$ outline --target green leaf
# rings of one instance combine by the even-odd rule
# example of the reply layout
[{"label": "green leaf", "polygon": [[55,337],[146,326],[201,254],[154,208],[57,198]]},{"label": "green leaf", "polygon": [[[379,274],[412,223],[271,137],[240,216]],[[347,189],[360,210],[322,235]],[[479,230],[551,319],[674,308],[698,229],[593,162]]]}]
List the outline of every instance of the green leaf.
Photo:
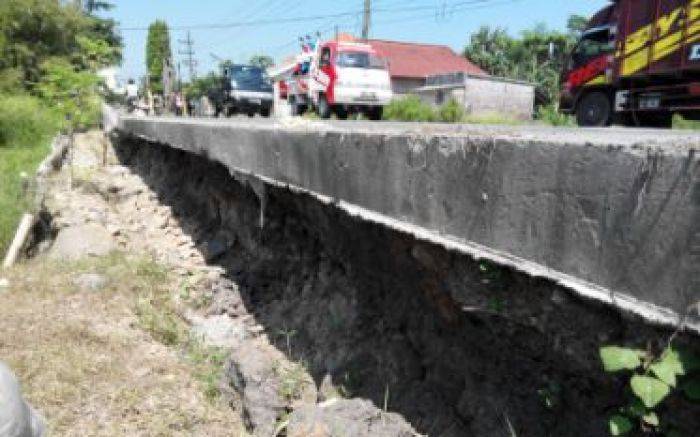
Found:
[{"label": "green leaf", "polygon": [[641,366],[642,362],[641,360],[644,355],[644,352],[636,350],[614,346],[608,346],[600,348],[600,355],[605,371],[610,373],[622,370],[633,370]]},{"label": "green leaf", "polygon": [[683,386],[683,391],[687,398],[694,401],[700,401],[700,377],[697,377],[687,382]]},{"label": "green leaf", "polygon": [[631,378],[631,387],[635,395],[643,402],[646,407],[651,409],[656,407],[661,402],[670,394],[670,387],[665,383],[653,377],[647,376],[636,375]]},{"label": "green leaf", "polygon": [[615,415],[609,418],[609,431],[612,436],[621,436],[627,434],[632,430],[633,426],[632,422],[628,418],[624,416],[619,415]]},{"label": "green leaf", "polygon": [[659,417],[658,416],[655,412],[651,411],[643,416],[642,419],[646,424],[651,426],[658,427],[660,423]]},{"label": "green leaf", "polygon": [[675,387],[677,382],[676,375],[680,376],[685,374],[685,370],[681,362],[679,353],[669,348],[663,355],[660,360],[650,366],[650,370],[662,381],[672,387]]}]

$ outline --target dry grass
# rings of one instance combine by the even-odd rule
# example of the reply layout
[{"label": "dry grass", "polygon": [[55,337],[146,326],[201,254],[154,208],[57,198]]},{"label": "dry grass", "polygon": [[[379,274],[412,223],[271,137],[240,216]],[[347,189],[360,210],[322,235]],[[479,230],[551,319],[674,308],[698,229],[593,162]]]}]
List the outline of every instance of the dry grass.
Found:
[{"label": "dry grass", "polygon": [[[68,266],[36,261],[6,273],[11,283],[10,290],[0,294],[0,359],[7,362],[17,374],[27,398],[47,419],[51,436],[238,436],[241,429],[239,417],[212,390],[220,368],[222,354],[203,349],[185,340],[186,329],[176,314],[169,298],[172,281],[167,272],[151,262],[130,260],[117,254],[109,258],[87,261]],[[109,278],[105,290],[95,292],[78,290],[71,283],[82,272],[97,272]]]}]

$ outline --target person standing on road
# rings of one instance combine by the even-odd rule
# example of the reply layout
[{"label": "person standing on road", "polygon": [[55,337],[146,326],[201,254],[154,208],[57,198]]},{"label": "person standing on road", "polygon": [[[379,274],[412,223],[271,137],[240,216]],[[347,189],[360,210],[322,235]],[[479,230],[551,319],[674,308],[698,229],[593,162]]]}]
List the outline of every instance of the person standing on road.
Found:
[{"label": "person standing on road", "polygon": [[133,112],[137,105],[138,99],[138,87],[133,79],[129,79],[127,84],[125,94],[126,92],[126,101],[129,112]]},{"label": "person standing on road", "polygon": [[180,117],[181,116],[183,115],[184,102],[183,101],[182,94],[178,91],[175,95],[175,110],[176,116]]}]

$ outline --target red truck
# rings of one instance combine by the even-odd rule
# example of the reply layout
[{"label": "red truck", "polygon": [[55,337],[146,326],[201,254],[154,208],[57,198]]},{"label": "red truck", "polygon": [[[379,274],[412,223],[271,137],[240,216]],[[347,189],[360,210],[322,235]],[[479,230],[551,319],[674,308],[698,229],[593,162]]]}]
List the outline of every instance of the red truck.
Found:
[{"label": "red truck", "polygon": [[630,126],[671,127],[674,113],[689,119],[700,120],[700,0],[614,0],[591,19],[571,55],[562,75],[562,89],[559,109],[564,113],[575,114],[579,126],[607,126],[614,122]]}]

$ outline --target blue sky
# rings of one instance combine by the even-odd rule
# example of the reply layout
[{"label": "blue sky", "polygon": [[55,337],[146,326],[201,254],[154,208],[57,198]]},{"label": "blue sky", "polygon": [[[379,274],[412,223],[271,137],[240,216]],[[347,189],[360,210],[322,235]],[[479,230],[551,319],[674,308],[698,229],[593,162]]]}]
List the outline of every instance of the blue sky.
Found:
[{"label": "blue sky", "polygon": [[[105,15],[116,19],[121,24],[125,47],[122,78],[139,77],[145,73],[144,58],[146,31],[128,28],[143,28],[156,19],[162,19],[174,27],[198,26],[191,30],[200,75],[216,67],[217,63],[212,55],[244,63],[253,54],[264,53],[279,59],[296,52],[298,36],[321,31],[330,37],[336,24],[341,31],[359,34],[361,27],[361,12],[363,0],[324,1],[316,0],[113,0],[117,7]],[[541,22],[552,28],[564,30],[569,14],[590,15],[606,4],[605,0],[373,0],[374,15],[371,37],[407,41],[446,44],[459,51],[467,44],[470,33],[484,24],[504,27],[514,34]],[[187,30],[174,28],[171,32],[172,47],[178,61],[184,58],[176,53],[183,48],[177,41],[186,37]],[[274,21],[291,17],[320,16],[349,13],[340,17],[282,23]],[[268,19],[269,24],[254,26],[220,28],[214,26]]]}]

